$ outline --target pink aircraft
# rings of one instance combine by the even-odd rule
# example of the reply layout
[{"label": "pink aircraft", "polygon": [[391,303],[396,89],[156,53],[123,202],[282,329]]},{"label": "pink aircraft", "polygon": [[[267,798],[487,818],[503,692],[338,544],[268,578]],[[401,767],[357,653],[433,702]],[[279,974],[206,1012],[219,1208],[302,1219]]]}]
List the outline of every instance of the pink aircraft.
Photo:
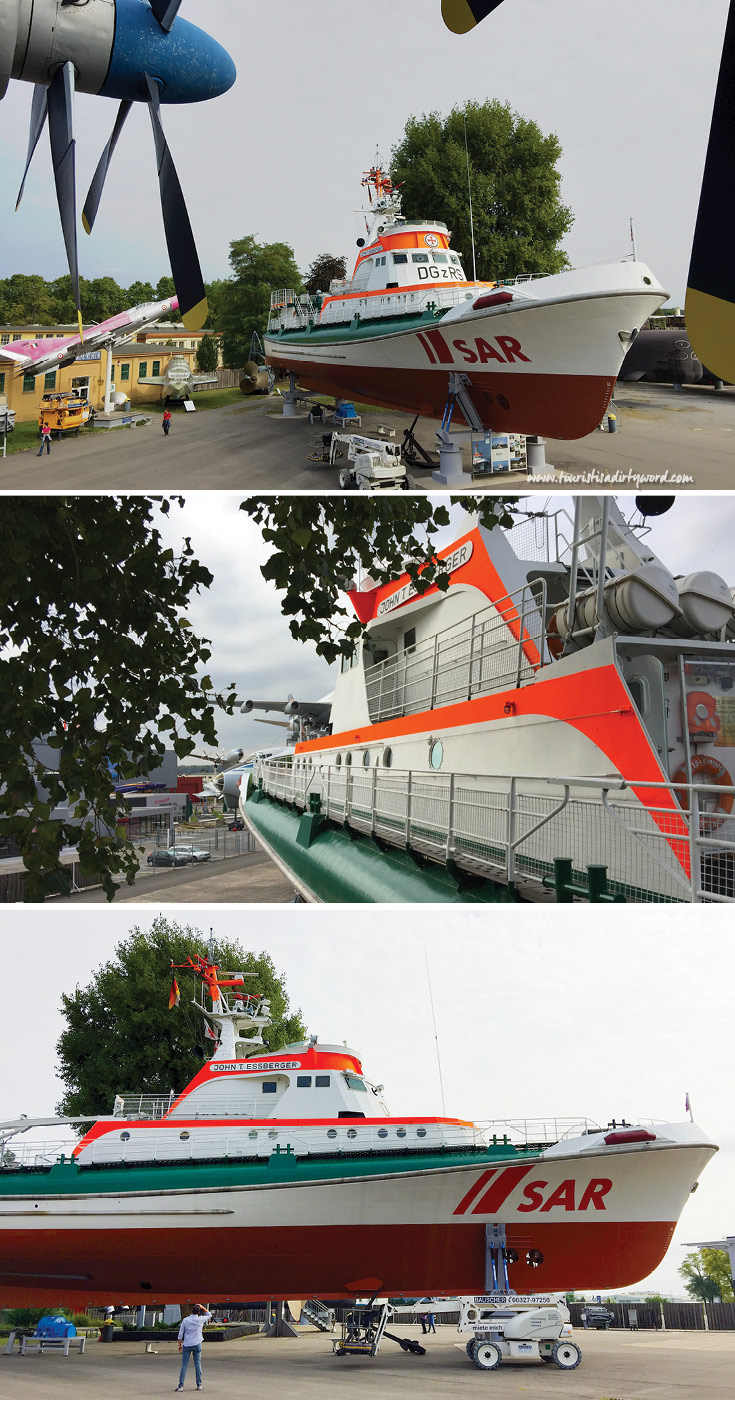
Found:
[{"label": "pink aircraft", "polygon": [[174,297],[163,301],[138,305],[86,330],[83,342],[79,335],[67,337],[18,340],[2,346],[0,356],[16,363],[16,373],[42,374],[74,362],[79,355],[96,349],[107,343],[115,344],[128,338],[131,333],[179,308],[178,298]]}]

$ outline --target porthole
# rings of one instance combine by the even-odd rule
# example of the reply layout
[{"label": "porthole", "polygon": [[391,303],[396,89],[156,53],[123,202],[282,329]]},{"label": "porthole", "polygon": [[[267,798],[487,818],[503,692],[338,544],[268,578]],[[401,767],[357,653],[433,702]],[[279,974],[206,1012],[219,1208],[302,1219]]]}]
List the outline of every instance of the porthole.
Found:
[{"label": "porthole", "polygon": [[384,750],[382,762],[384,767],[392,767],[393,758],[392,749],[388,747]]},{"label": "porthole", "polygon": [[131,1136],[128,1131],[125,1131],[120,1134],[121,1141],[125,1142],[129,1140]]},{"label": "porthole", "polygon": [[644,284],[648,286],[652,285],[652,281],[649,277],[645,276],[644,275],[643,280]]},{"label": "porthole", "polygon": [[249,1139],[254,1140],[258,1139],[258,1132],[255,1130],[251,1130],[248,1135]]},{"label": "porthole", "polygon": [[421,1138],[426,1137],[426,1129],[423,1127],[419,1127],[416,1131],[417,1137]]},{"label": "porthole", "polygon": [[276,1131],[269,1131],[268,1134],[268,1138],[272,1140],[277,1138],[278,1136],[278,1132]]},{"label": "porthole", "polygon": [[332,1128],[327,1131],[327,1138],[333,1139],[337,1137],[337,1130]]},{"label": "porthole", "polygon": [[190,1133],[187,1131],[182,1131],[180,1134],[180,1139],[183,1141],[190,1139]]},{"label": "porthole", "polygon": [[362,758],[363,767],[368,768],[370,765],[371,758],[369,750],[364,750]]},{"label": "porthole", "polygon": [[350,1139],[355,1139],[357,1136],[357,1131],[354,1129],[349,1129],[347,1132],[347,1137]]},{"label": "porthole", "polygon": [[432,744],[430,749],[429,756],[430,765],[433,770],[439,770],[442,764],[444,755],[443,745],[440,740],[435,740]]},{"label": "porthole", "polygon": [[399,1138],[406,1138],[406,1128],[398,1128],[396,1131],[396,1136]]},{"label": "porthole", "polygon": [[388,1135],[388,1131],[384,1128],[380,1128],[378,1131],[378,1138],[385,1139]]},{"label": "porthole", "polygon": [[345,766],[352,766],[352,754],[348,753],[345,757]]},{"label": "porthole", "polygon": [[342,757],[341,753],[336,754],[335,764],[337,768],[341,767],[342,761]]}]

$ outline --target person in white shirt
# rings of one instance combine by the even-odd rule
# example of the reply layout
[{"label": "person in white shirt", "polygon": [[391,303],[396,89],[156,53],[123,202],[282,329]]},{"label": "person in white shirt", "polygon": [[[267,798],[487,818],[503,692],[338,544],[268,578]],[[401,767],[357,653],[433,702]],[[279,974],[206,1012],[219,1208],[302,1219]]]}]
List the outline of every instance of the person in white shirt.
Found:
[{"label": "person in white shirt", "polygon": [[202,1390],[201,1356],[204,1324],[213,1316],[202,1304],[194,1304],[190,1315],[183,1319],[178,1334],[179,1350],[183,1354],[179,1382],[174,1391],[183,1392],[184,1382],[190,1357],[194,1357],[197,1390]]}]

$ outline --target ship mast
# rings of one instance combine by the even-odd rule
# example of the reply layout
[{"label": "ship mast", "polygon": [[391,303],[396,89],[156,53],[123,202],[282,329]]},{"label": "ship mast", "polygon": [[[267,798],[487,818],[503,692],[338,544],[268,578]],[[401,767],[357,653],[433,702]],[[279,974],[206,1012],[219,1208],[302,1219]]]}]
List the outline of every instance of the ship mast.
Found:
[{"label": "ship mast", "polygon": [[[237,1057],[237,1043],[245,1040],[254,1050],[246,1054],[256,1053],[265,1046],[261,1032],[271,1024],[271,1011],[269,999],[260,994],[246,994],[242,989],[246,978],[257,978],[256,972],[224,972],[215,961],[214,936],[210,929],[207,958],[202,955],[191,956],[181,965],[170,964],[172,968],[193,971],[202,981],[202,1001],[192,998],[192,1004],[218,1028],[218,1045],[212,1060],[221,1061],[245,1058],[241,1055]],[[224,988],[234,989],[229,1001]],[[207,994],[211,1001],[211,1010],[206,1005]]]}]

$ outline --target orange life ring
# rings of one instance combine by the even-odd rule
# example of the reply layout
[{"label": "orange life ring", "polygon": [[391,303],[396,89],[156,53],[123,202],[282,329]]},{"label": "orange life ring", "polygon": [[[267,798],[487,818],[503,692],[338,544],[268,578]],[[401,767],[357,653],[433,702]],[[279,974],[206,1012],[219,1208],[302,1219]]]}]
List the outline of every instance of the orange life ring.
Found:
[{"label": "orange life ring", "polygon": [[[712,755],[695,755],[691,761],[692,781],[696,782],[698,777],[706,783],[730,787],[734,785],[731,775],[722,763]],[[717,810],[713,812],[700,811],[701,830],[710,832],[718,829],[723,824],[733,807],[734,797],[733,793],[724,793],[719,801]],[[686,784],[688,780],[686,766],[682,764],[673,776],[672,782]],[[685,811],[689,810],[688,794],[678,794],[678,800]]]},{"label": "orange life ring", "polygon": [[561,657],[564,647],[564,643],[559,633],[556,613],[553,613],[547,626],[546,639],[549,652],[553,660],[557,660]]}]

